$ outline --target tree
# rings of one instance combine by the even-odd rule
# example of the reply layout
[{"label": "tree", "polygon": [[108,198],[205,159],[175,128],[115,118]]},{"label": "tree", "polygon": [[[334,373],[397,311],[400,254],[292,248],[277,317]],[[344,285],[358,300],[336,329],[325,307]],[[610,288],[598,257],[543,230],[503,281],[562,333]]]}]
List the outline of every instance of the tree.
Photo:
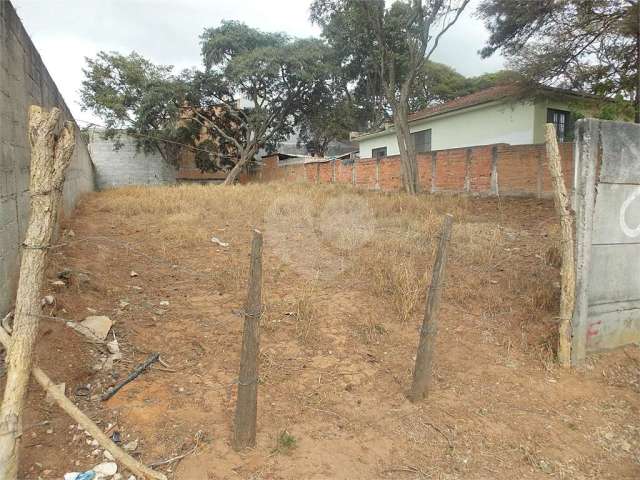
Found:
[{"label": "tree", "polygon": [[322,27],[324,36],[337,53],[346,71],[352,74],[352,80],[383,98],[385,106],[389,109],[395,128],[400,154],[403,185],[407,193],[416,194],[418,187],[418,175],[415,148],[408,126],[409,100],[413,91],[416,78],[446,32],[456,22],[469,0],[423,0],[396,1],[387,9],[384,0],[314,0],[311,9],[311,19]]},{"label": "tree", "polygon": [[171,66],[156,65],[135,52],[125,55],[115,52],[100,51],[95,58],[86,58],[87,66],[83,70],[85,77],[80,91],[82,110],[90,110],[100,117],[105,124],[104,137],[114,140],[116,149],[121,146],[120,137],[122,132],[132,135],[136,140],[138,146],[146,151],[158,150],[165,160],[172,164],[176,164],[180,147],[176,142],[184,139],[186,132],[182,132],[178,122],[186,85],[173,75]]},{"label": "tree", "polygon": [[348,79],[343,74],[332,50],[327,48],[323,64],[324,69],[321,75],[321,81],[317,82],[304,103],[296,126],[298,130],[298,147],[304,145],[307,151],[314,156],[325,156],[331,141],[348,141],[350,132],[357,129],[357,120],[358,114],[352,93],[349,88]]},{"label": "tree", "polygon": [[635,121],[640,123],[640,8],[638,0],[583,0],[541,1],[533,2],[526,0],[483,0],[479,8],[479,14],[490,31],[490,38],[481,53],[485,58],[498,51],[503,52],[515,69],[531,82],[564,86],[580,89],[619,100],[618,105],[625,105],[624,100],[634,100]]},{"label": "tree", "polygon": [[242,134],[240,139],[221,128],[217,124],[197,113],[193,120],[237,147],[238,158],[225,180],[225,184],[232,184],[244,166],[254,158],[260,148],[271,148],[291,134],[304,105],[325,74],[323,59],[326,55],[326,47],[320,40],[310,39],[293,40],[281,33],[268,33],[251,28],[241,22],[225,21],[220,27],[206,29],[201,36],[202,54],[206,70],[199,73],[201,89],[192,92],[191,101],[204,106],[223,105]]},{"label": "tree", "polygon": [[427,61],[417,75],[409,102],[410,110],[414,111],[451,100],[458,97],[469,93],[468,79],[451,67],[444,64],[431,61]]},{"label": "tree", "polygon": [[409,100],[410,110],[416,110],[446,102],[471,93],[498,85],[518,83],[522,82],[522,78],[516,71],[504,70],[484,74],[474,77],[465,77],[449,66],[441,63],[427,61],[417,76],[412,94]]}]

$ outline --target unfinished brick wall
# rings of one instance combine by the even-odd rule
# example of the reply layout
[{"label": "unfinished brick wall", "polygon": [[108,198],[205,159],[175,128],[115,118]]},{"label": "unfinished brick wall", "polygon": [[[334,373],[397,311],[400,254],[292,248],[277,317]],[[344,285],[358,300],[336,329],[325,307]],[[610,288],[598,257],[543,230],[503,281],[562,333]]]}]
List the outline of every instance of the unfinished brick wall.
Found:
[{"label": "unfinished brick wall", "polygon": [[[546,152],[544,144],[524,145],[495,144],[436,151],[417,155],[419,184],[422,191],[435,192],[467,193],[485,195],[524,196],[551,196],[552,186],[546,162]],[[263,166],[250,175],[249,181],[264,181],[280,180],[322,183],[350,184],[358,188],[392,191],[399,191],[402,187],[399,155],[378,159],[360,159],[355,161],[327,160],[302,164],[278,165],[277,155],[263,158]],[[573,144],[565,143],[560,145],[565,182],[569,190],[573,188]]]}]

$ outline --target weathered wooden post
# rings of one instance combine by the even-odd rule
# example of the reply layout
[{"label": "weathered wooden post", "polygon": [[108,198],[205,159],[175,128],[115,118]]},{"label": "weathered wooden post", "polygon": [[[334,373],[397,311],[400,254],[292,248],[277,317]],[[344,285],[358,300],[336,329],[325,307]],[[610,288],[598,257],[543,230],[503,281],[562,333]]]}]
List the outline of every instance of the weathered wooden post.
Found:
[{"label": "weathered wooden post", "polygon": [[245,307],[245,316],[238,385],[237,401],[234,424],[233,448],[239,450],[254,446],[256,441],[257,398],[258,376],[259,332],[262,305],[261,303],[262,269],[262,249],[263,237],[260,231],[254,230],[253,234],[247,297]]},{"label": "weathered wooden post", "polygon": [[556,209],[560,220],[561,232],[561,254],[562,258],[561,273],[561,294],[559,324],[558,357],[559,364],[564,367],[571,367],[571,342],[572,334],[571,321],[573,314],[575,302],[575,292],[576,274],[575,269],[573,219],[570,208],[570,204],[562,172],[561,161],[554,124],[548,122],[545,126],[545,136],[548,165],[554,188],[554,197]]},{"label": "weathered wooden post", "polygon": [[55,107],[48,113],[37,106],[31,106],[29,113],[28,136],[31,148],[30,179],[30,205],[31,209],[27,231],[22,247],[22,254],[12,336],[7,351],[7,378],[0,413],[0,479],[13,480],[18,477],[19,445],[22,432],[22,418],[32,365],[40,314],[40,290],[44,279],[46,256],[50,245],[62,195],[66,169],[70,161],[75,145],[75,126],[70,122],[66,122],[61,132],[57,134],[61,112]]},{"label": "weathered wooden post", "polygon": [[437,332],[437,318],[442,282],[444,278],[448,244],[450,239],[453,215],[447,214],[444,219],[439,243],[433,268],[431,284],[429,288],[423,323],[421,328],[411,391],[408,398],[413,402],[421,400],[428,394],[431,385],[433,354]]}]

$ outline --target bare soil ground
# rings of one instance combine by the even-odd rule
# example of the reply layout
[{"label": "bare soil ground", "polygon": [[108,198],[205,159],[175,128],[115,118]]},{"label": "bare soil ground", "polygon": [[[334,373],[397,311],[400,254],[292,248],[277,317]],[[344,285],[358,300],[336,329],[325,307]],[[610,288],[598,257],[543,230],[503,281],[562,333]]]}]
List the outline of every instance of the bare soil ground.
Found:
[{"label": "bare soil ground", "polygon": [[[57,382],[66,382],[68,395],[105,428],[120,432],[124,442],[139,438],[137,455],[148,464],[196,450],[182,459],[158,467],[176,479],[535,479],[634,479],[640,477],[640,350],[634,347],[592,356],[583,371],[564,371],[554,363],[554,315],[558,308],[557,226],[551,202],[528,199],[493,199],[358,192],[327,186],[271,184],[223,188],[195,186],[120,189],[89,195],[62,229],[60,244],[50,255],[49,280],[66,267],[73,272],[65,288],[46,287],[57,300],[43,314],[77,321],[94,312],[111,316],[125,358],[108,371],[92,370],[102,353],[56,319],[42,320],[37,363]],[[265,230],[265,254],[257,448],[239,455],[230,448],[251,228]],[[30,388],[21,479],[60,478],[64,472],[89,468],[102,460],[102,455],[57,407],[48,405],[35,382]],[[442,215],[448,211],[456,217],[441,307],[433,393],[423,403],[411,404],[407,398],[423,305]],[[155,367],[103,403],[97,396],[155,350],[171,368]],[[227,248],[211,242],[212,235],[229,244]]]}]

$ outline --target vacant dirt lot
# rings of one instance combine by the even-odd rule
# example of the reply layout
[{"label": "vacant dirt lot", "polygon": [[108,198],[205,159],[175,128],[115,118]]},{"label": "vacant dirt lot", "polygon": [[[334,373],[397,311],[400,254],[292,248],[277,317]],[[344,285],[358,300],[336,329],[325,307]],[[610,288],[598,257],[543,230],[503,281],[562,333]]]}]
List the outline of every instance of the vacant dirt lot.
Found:
[{"label": "vacant dirt lot", "polygon": [[[139,438],[137,454],[147,464],[169,459],[198,448],[183,459],[158,466],[176,479],[512,479],[516,478],[629,479],[640,477],[640,353],[636,347],[591,357],[584,372],[563,372],[553,363],[554,315],[558,307],[557,229],[551,202],[534,200],[502,200],[355,192],[326,186],[272,184],[231,187],[126,188],[87,196],[61,233],[60,244],[50,255],[49,280],[65,269],[71,270],[66,287],[46,287],[57,300],[44,314],[78,321],[93,312],[110,316],[125,357],[110,370],[93,371],[102,353],[55,319],[42,320],[38,364],[58,382],[66,381],[68,395],[105,428],[120,432],[124,443]],[[257,227],[265,231],[265,254],[257,448],[238,455],[230,447],[251,229]],[[64,472],[89,468],[103,458],[88,441],[34,384],[31,388],[22,471],[23,479],[60,478]],[[441,307],[434,393],[416,406],[406,401],[430,269],[442,215],[448,212],[456,217]],[[160,352],[167,366],[153,368],[105,403],[95,397],[154,351]],[[225,247],[211,241],[212,236],[230,244]]]}]

